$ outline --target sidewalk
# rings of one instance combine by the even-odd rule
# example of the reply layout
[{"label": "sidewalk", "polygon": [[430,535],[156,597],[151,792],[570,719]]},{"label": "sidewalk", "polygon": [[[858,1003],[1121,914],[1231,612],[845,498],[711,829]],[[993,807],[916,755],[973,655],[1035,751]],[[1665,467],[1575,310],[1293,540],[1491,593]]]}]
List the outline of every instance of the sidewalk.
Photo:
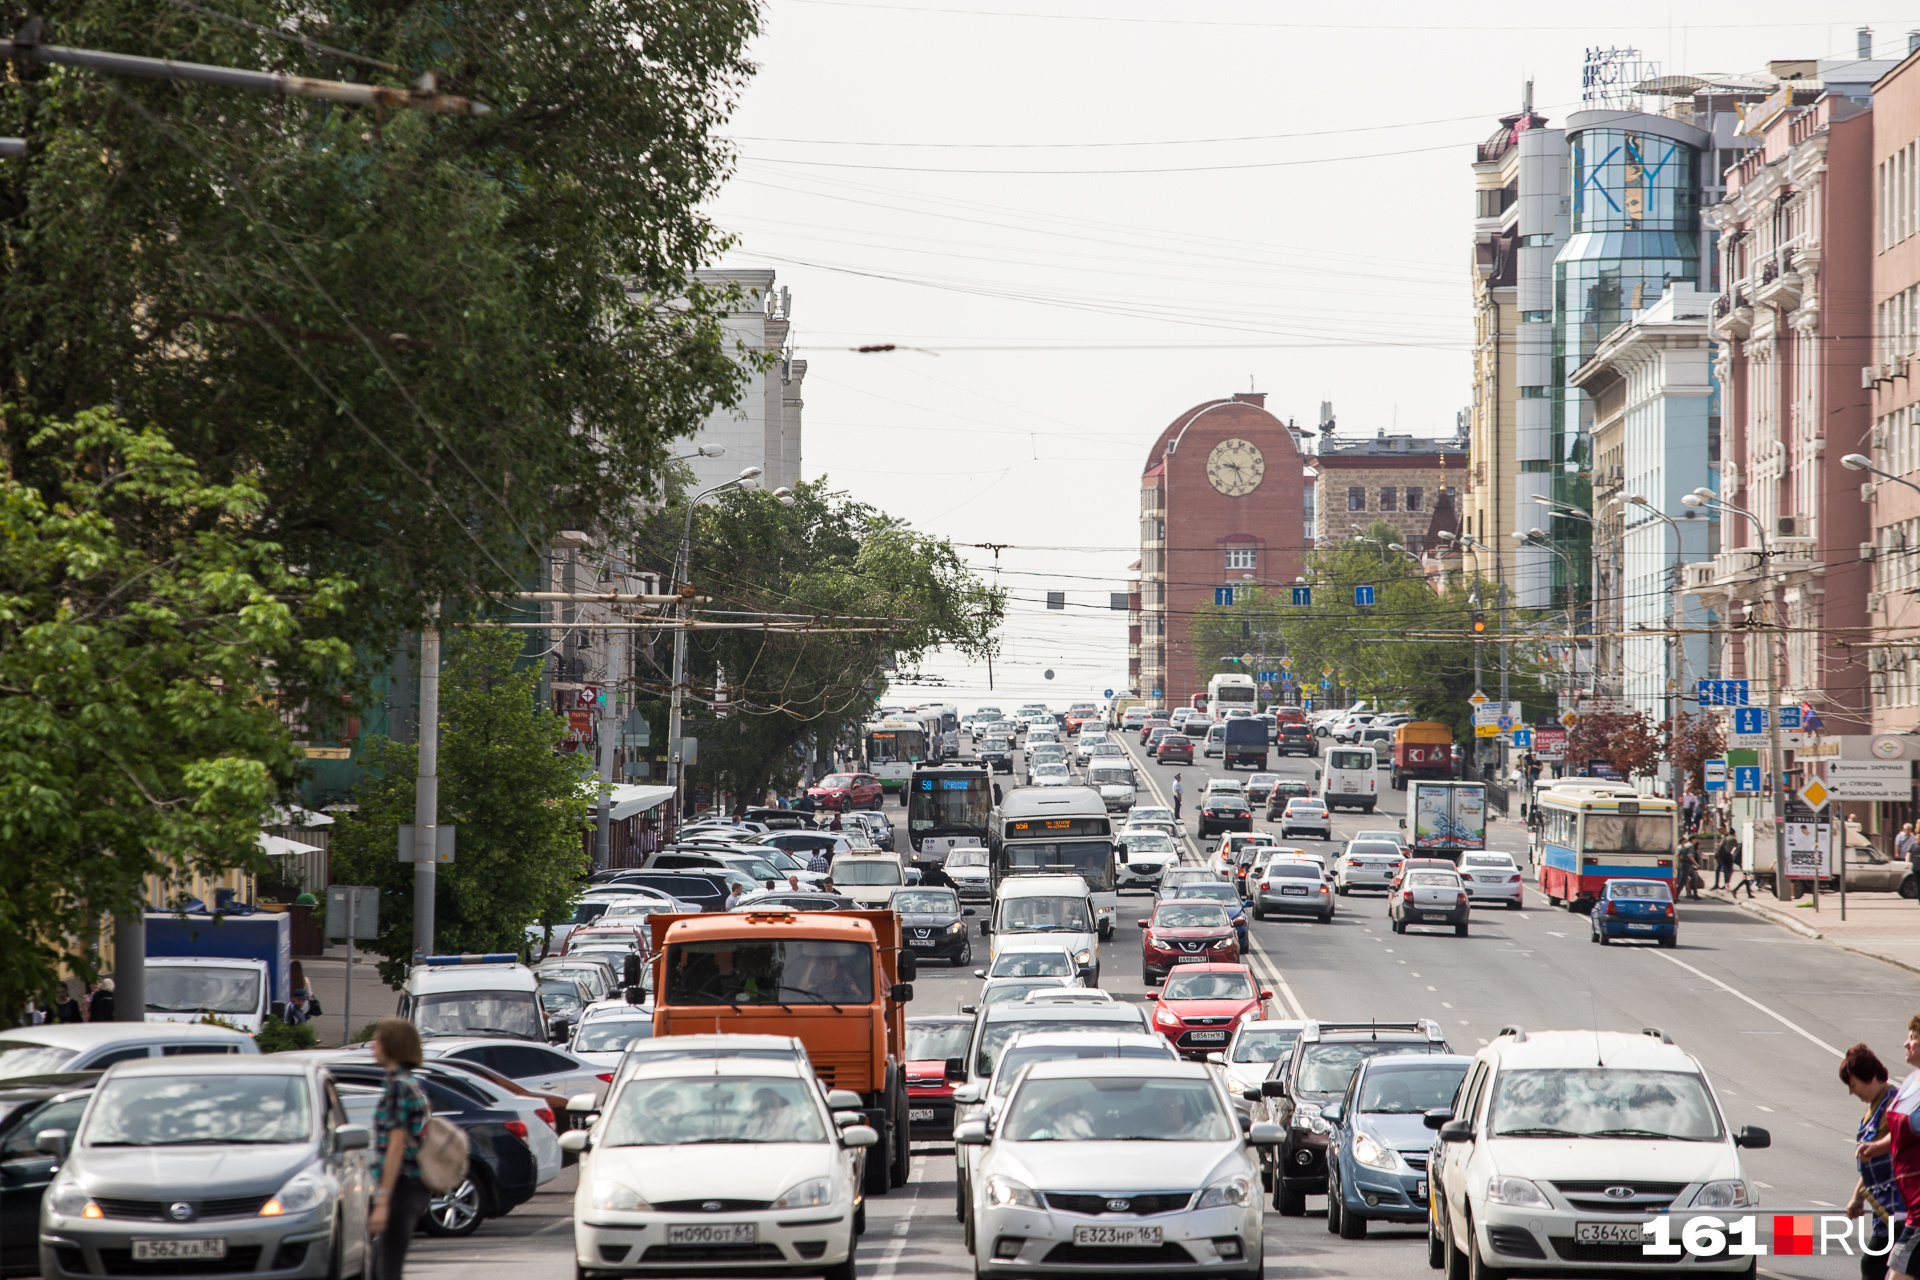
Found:
[{"label": "sidewalk", "polygon": [[[300,957],[301,968],[326,1014],[313,1020],[321,1047],[340,1047],[348,1037],[345,1003],[347,971],[345,944],[329,945],[324,957]],[[376,1019],[394,1015],[397,1003],[397,993],[380,979],[377,971],[378,957],[356,948],[353,969],[352,1030],[357,1031]]]},{"label": "sidewalk", "polygon": [[1920,904],[1891,893],[1848,893],[1846,900],[1846,919],[1842,921],[1838,895],[1821,894],[1819,912],[1814,911],[1810,895],[1792,902],[1779,902],[1763,888],[1752,898],[1732,896],[1727,890],[1702,890],[1703,897],[1734,904],[1741,910],[1787,928],[1806,937],[1825,940],[1842,949],[1879,960],[1913,972],[1920,972]]}]

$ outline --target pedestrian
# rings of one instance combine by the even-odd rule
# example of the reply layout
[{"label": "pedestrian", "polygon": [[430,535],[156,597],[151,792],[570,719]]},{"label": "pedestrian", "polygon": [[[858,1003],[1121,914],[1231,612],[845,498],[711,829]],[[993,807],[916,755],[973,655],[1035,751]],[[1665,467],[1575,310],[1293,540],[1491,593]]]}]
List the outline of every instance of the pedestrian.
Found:
[{"label": "pedestrian", "polygon": [[1689,838],[1681,845],[1680,878],[1686,889],[1688,898],[1692,900],[1699,900],[1699,890],[1704,884],[1699,872],[1699,843],[1697,839]]},{"label": "pedestrian", "polygon": [[[1890,1230],[1896,1230],[1905,1214],[1904,1201],[1894,1175],[1891,1153],[1856,1160],[1861,1178],[1844,1210],[1850,1219],[1870,1214],[1873,1220],[1869,1240],[1861,1259],[1862,1280],[1879,1280],[1887,1273]],[[1843,1084],[1867,1109],[1858,1129],[1856,1150],[1873,1145],[1888,1135],[1890,1107],[1898,1092],[1889,1084],[1887,1068],[1868,1046],[1859,1043],[1845,1054],[1838,1073]]]},{"label": "pedestrian", "polygon": [[816,812],[816,803],[811,794],[803,794],[792,806],[793,811],[806,814],[810,816]]},{"label": "pedestrian", "polygon": [[108,1023],[115,1020],[114,983],[111,978],[104,978],[94,986],[89,997],[87,1016],[90,1022]]},{"label": "pedestrian", "polygon": [[1729,833],[1721,838],[1716,847],[1715,854],[1715,888],[1731,888],[1733,880],[1733,868],[1734,854],[1738,846],[1733,834]]},{"label": "pedestrian", "polygon": [[1173,778],[1171,787],[1173,815],[1176,820],[1180,818],[1183,791],[1181,775],[1176,773]]},{"label": "pedestrian", "polygon": [[823,892],[832,895],[838,895],[838,890],[830,877],[821,882],[821,888]]},{"label": "pedestrian", "polygon": [[290,1025],[298,1025],[310,1021],[315,1014],[310,1002],[310,992],[304,987],[295,987],[292,992],[292,998],[285,1007],[283,1013],[284,1021]]},{"label": "pedestrian", "polygon": [[324,1010],[316,995],[314,985],[306,979],[301,960],[295,959],[290,962],[290,984],[293,989],[305,989],[307,993],[309,1017],[324,1016]]},{"label": "pedestrian", "polygon": [[843,830],[843,823],[841,814],[837,812],[833,814],[828,830],[835,832],[839,832]]},{"label": "pedestrian", "polygon": [[945,872],[942,864],[932,863],[921,869],[921,887],[954,889],[957,893],[957,886]]},{"label": "pedestrian", "polygon": [[1897,860],[1912,860],[1916,841],[1913,822],[1908,822],[1903,824],[1894,841],[1894,853]]},{"label": "pedestrian", "polygon": [[81,1023],[84,1019],[81,1000],[83,992],[78,978],[70,978],[63,981],[60,990],[60,998],[56,1005],[54,1021],[60,1023]]},{"label": "pedestrian", "polygon": [[408,1245],[418,1220],[431,1199],[420,1175],[417,1150],[430,1116],[427,1098],[411,1072],[424,1060],[417,1027],[400,1018],[384,1018],[377,1024],[371,1044],[373,1058],[386,1072],[385,1088],[374,1114],[374,1178],[377,1190],[367,1229],[376,1238],[373,1274],[380,1280],[401,1280]]},{"label": "pedestrian", "polygon": [[823,849],[815,848],[810,852],[808,860],[808,869],[810,873],[824,874],[829,870],[830,862]]},{"label": "pedestrian", "polygon": [[[1915,1106],[1920,1104],[1920,1070],[1913,1070],[1903,1079],[1887,1109],[1887,1131],[1885,1137],[1858,1143],[1855,1160],[1864,1163],[1884,1154],[1892,1156],[1892,1173],[1907,1212],[1905,1222],[1899,1228],[1887,1261],[1888,1280],[1911,1280],[1916,1264],[1916,1247],[1920,1241],[1920,1185],[1920,1131],[1914,1127]],[[1905,1062],[1911,1067],[1920,1068],[1920,1014],[1910,1020],[1904,1047]]]},{"label": "pedestrian", "polygon": [[729,894],[725,901],[724,909],[730,911],[740,904],[744,898],[745,894],[742,886],[736,883],[732,886]]}]

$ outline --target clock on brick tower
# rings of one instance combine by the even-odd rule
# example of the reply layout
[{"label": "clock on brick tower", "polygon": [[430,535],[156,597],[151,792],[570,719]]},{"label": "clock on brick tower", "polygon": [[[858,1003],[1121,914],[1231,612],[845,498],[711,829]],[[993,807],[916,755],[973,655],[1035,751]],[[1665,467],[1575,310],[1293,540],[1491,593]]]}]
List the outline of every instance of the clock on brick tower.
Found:
[{"label": "clock on brick tower", "polygon": [[1252,585],[1272,591],[1291,584],[1301,570],[1307,540],[1302,453],[1294,431],[1265,408],[1263,393],[1240,393],[1198,405],[1181,414],[1161,433],[1148,454],[1142,480],[1140,591],[1137,648],[1130,653],[1131,683],[1150,704],[1164,710],[1190,704],[1218,667],[1218,655],[1194,653],[1188,640],[1191,623],[1200,612]]}]

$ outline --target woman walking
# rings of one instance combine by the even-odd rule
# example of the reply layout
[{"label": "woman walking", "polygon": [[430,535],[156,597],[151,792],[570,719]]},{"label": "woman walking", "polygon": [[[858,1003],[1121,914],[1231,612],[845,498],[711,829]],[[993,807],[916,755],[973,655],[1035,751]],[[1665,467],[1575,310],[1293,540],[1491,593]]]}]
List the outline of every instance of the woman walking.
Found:
[{"label": "woman walking", "polygon": [[[1869,1243],[1861,1258],[1861,1280],[1882,1280],[1888,1270],[1889,1232],[1900,1230],[1906,1207],[1893,1171],[1891,1152],[1857,1160],[1859,1181],[1844,1211],[1850,1219],[1870,1214],[1873,1220]],[[1887,1068],[1868,1046],[1859,1043],[1848,1051],[1839,1068],[1840,1079],[1849,1092],[1867,1108],[1858,1130],[1856,1151],[1871,1146],[1888,1135],[1889,1109],[1897,1093],[1889,1083]]]},{"label": "woman walking", "polygon": [[376,1197],[368,1228],[375,1238],[375,1280],[401,1280],[407,1250],[416,1222],[427,1209],[430,1196],[419,1174],[417,1147],[428,1122],[430,1109],[427,1098],[411,1071],[423,1062],[421,1041],[415,1024],[399,1018],[384,1018],[377,1024],[371,1046],[375,1061],[386,1070],[386,1087],[374,1115],[374,1133]]},{"label": "woman walking", "polygon": [[[1920,1106],[1920,1070],[1910,1071],[1886,1105],[1886,1136],[1859,1142],[1856,1149],[1856,1160],[1865,1168],[1869,1162],[1883,1156],[1891,1155],[1891,1173],[1906,1207],[1905,1221],[1889,1223],[1895,1234],[1892,1251],[1887,1259],[1887,1280],[1911,1280],[1916,1270],[1916,1252],[1920,1247],[1920,1166],[1920,1135],[1915,1132],[1913,1115]],[[1910,1020],[1903,1050],[1907,1065],[1920,1069],[1920,1014]]]}]

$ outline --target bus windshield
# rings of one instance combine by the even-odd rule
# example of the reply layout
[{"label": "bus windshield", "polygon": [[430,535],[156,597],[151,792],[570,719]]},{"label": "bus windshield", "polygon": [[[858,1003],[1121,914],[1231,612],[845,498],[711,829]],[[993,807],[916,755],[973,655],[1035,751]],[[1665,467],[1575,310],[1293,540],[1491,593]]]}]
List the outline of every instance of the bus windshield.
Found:
[{"label": "bus windshield", "polygon": [[1585,819],[1583,852],[1657,853],[1672,854],[1674,847],[1674,823],[1671,815],[1631,817],[1588,813]]},{"label": "bus windshield", "polygon": [[909,800],[909,830],[914,836],[985,835],[992,803],[991,780],[983,773],[955,776],[934,775],[914,778]]},{"label": "bus windshield", "polygon": [[1003,846],[1003,872],[1032,871],[1044,870],[1083,876],[1092,891],[1112,889],[1115,883],[1113,869],[1113,844],[1107,840],[1085,840],[1066,842],[1030,842],[1010,843]]},{"label": "bus windshield", "polygon": [[868,765],[925,759],[926,753],[926,734],[921,730],[904,728],[872,731],[864,737]]}]

